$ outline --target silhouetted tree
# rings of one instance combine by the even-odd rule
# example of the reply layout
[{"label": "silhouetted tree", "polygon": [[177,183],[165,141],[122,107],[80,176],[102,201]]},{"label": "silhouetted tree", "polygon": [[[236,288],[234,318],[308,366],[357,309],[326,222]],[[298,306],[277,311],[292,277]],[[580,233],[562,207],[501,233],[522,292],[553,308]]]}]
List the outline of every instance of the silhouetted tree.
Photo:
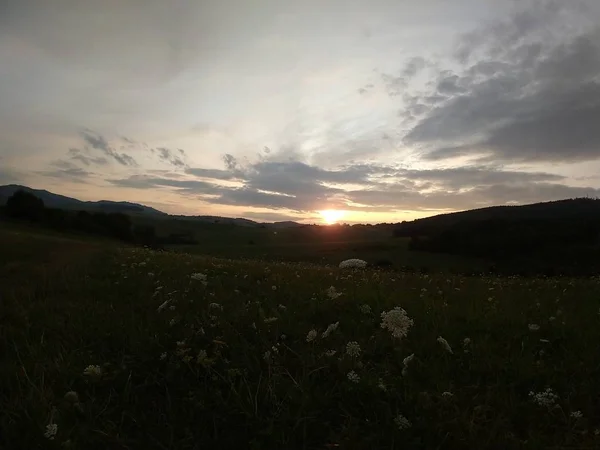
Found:
[{"label": "silhouetted tree", "polygon": [[17,218],[26,219],[34,221],[42,221],[44,214],[44,202],[33,194],[22,190],[18,190],[7,200],[6,207],[7,214],[12,217]]}]

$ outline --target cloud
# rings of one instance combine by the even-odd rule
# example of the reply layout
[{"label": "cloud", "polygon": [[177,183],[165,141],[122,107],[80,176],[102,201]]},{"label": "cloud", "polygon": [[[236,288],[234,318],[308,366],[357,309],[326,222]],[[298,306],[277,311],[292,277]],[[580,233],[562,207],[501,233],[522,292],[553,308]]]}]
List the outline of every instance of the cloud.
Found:
[{"label": "cloud", "polygon": [[88,183],[87,179],[94,174],[79,167],[78,167],[69,161],[61,160],[56,160],[50,164],[56,168],[52,170],[38,171],[37,173],[44,176],[54,178],[80,183]]},{"label": "cloud", "polygon": [[238,178],[235,174],[228,170],[216,169],[194,168],[187,168],[186,173],[193,175],[200,178],[206,178],[218,180],[234,180]]},{"label": "cloud", "polygon": [[[330,170],[297,161],[282,161],[262,160],[243,166],[231,155],[223,159],[227,169],[210,169],[194,168],[186,170],[187,179],[159,176],[148,176],[136,175],[123,179],[109,181],[116,185],[142,189],[169,188],[187,196],[195,196],[206,203],[244,207],[258,207],[276,210],[283,209],[303,214],[333,208],[360,211],[387,212],[397,210],[413,210],[417,211],[467,209],[472,207],[519,202],[551,200],[578,195],[596,195],[596,189],[571,187],[561,184],[567,179],[560,175],[544,172],[505,170],[495,166],[476,166],[439,169],[419,170],[381,164],[362,164],[341,166]],[[219,180],[224,181],[238,180],[239,185],[219,184]]]},{"label": "cloud", "polygon": [[161,161],[166,162],[172,165],[177,167],[182,168],[187,166],[183,158],[186,156],[184,150],[178,148],[177,151],[172,150],[162,147],[156,148],[158,156]]},{"label": "cloud", "polygon": [[71,160],[78,161],[87,166],[96,165],[104,165],[108,164],[108,160],[103,157],[96,157],[85,155],[80,149],[72,148],[68,150],[68,154]]},{"label": "cloud", "polygon": [[304,220],[306,217],[301,217],[288,215],[279,213],[265,212],[246,211],[242,213],[243,217],[259,221],[275,222],[286,221],[293,221]]},{"label": "cloud", "polygon": [[[583,14],[581,9],[568,2],[535,2],[533,6],[513,14],[509,20],[500,21],[462,37],[456,55],[459,61],[465,63],[461,71],[441,71],[430,92],[410,99],[407,114],[409,118],[421,114],[404,138],[406,144],[421,149],[423,157],[430,160],[439,160],[467,155],[478,157],[483,161],[568,162],[600,159],[600,73],[600,29],[597,25],[600,15],[596,12],[590,17]],[[415,111],[417,104],[429,106]]]},{"label": "cloud", "polygon": [[89,130],[83,130],[81,135],[87,145],[88,145],[93,149],[100,151],[110,158],[111,158],[121,165],[126,166],[136,166],[138,165],[135,159],[126,153],[118,153],[109,143],[104,137]]},{"label": "cloud", "polygon": [[180,193],[197,194],[206,194],[213,195],[218,194],[222,191],[220,187],[212,183],[196,180],[187,180],[157,177],[145,175],[133,175],[126,178],[118,179],[108,179],[107,181],[114,185],[124,187],[140,189],[152,189],[158,187],[164,187],[177,188]]}]

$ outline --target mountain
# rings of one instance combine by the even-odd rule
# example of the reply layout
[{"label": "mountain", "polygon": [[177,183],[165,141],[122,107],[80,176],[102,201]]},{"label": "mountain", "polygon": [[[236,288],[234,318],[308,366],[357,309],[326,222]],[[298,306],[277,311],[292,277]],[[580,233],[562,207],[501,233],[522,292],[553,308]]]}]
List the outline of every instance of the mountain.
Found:
[{"label": "mountain", "polygon": [[260,223],[252,220],[241,218],[231,218],[216,216],[188,216],[170,215],[151,207],[135,203],[121,201],[119,202],[103,200],[99,201],[83,201],[73,198],[53,193],[45,190],[41,190],[19,185],[5,185],[0,187],[0,206],[5,205],[9,197],[19,190],[23,190],[31,193],[43,200],[45,206],[49,208],[53,208],[73,210],[84,210],[94,212],[117,212],[129,214],[140,214],[157,217],[170,217],[185,220],[242,226],[249,227],[255,227],[264,226],[282,228],[301,226],[301,224],[291,221],[271,223]]},{"label": "mountain", "polygon": [[44,190],[35,189],[19,185],[5,185],[0,187],[0,206],[5,205],[9,197],[19,190],[29,192],[43,200],[45,206],[49,208],[53,208],[73,210],[80,210],[102,212],[112,212],[146,214],[167,216],[167,214],[156,209],[141,204],[126,202],[118,202],[105,200],[97,201],[83,201],[73,198],[57,194]]}]

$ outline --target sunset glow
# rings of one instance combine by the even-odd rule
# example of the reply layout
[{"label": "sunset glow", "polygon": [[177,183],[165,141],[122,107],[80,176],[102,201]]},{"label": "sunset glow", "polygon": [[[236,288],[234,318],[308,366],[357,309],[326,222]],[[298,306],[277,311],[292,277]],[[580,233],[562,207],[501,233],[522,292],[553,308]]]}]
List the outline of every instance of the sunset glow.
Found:
[{"label": "sunset glow", "polygon": [[336,210],[322,210],[324,211],[320,211],[320,213],[323,219],[326,224],[332,224],[336,223],[342,218],[346,215],[344,211]]}]

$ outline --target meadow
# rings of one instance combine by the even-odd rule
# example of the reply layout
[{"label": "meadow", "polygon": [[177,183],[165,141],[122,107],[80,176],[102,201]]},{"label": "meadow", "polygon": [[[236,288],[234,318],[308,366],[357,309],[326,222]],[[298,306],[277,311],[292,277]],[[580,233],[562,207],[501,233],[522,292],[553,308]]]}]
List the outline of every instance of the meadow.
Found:
[{"label": "meadow", "polygon": [[81,449],[435,449],[600,448],[600,352],[599,279],[470,277],[437,273],[424,274],[372,269],[343,271],[333,263],[334,253],[319,264],[229,258],[186,253],[156,252],[117,243],[11,227],[0,228],[0,449],[62,448]]}]

